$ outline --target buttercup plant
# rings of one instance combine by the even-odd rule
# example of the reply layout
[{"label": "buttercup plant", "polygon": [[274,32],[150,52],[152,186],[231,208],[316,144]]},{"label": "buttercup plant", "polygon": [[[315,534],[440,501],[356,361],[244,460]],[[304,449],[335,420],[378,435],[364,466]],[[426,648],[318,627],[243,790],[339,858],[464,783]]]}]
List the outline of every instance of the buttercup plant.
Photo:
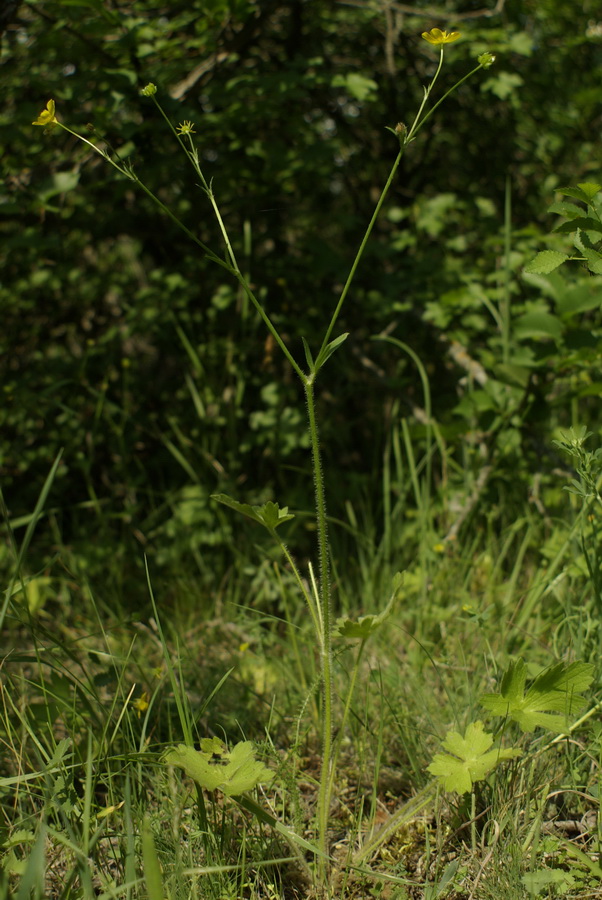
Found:
[{"label": "buttercup plant", "polygon": [[[410,125],[400,123],[388,129],[398,140],[398,151],[325,330],[320,346],[313,350],[302,336],[305,360],[296,359],[238,264],[235,249],[220,211],[211,180],[205,177],[194,141],[197,125],[187,120],[174,127],[158,100],[156,86],[150,82],[140,92],[154,103],[197,176],[200,188],[210,203],[221,233],[225,252],[223,256],[208,247],[180,220],[138,176],[130,161],[121,159],[72,129],[57,117],[54,99],[50,101],[32,124],[44,127],[46,132],[63,130],[76,137],[144,192],[201,250],[206,258],[226,270],[237,281],[300,381],[306,406],[314,487],[317,534],[318,580],[310,570],[311,590],[307,589],[303,578],[284,543],[277,534],[277,528],[292,517],[287,508],[271,502],[260,506],[247,505],[221,494],[215,496],[216,500],[243,514],[265,527],[278,543],[292,571],[309,611],[319,652],[322,696],[321,715],[321,768],[317,806],[317,864],[319,881],[324,887],[330,864],[328,841],[329,810],[336,777],[336,766],[342,731],[334,738],[333,642],[335,637],[361,641],[355,668],[341,723],[343,727],[348,716],[360,660],[365,642],[387,616],[340,621],[336,629],[333,617],[326,493],[322,468],[315,400],[315,387],[318,376],[328,360],[347,338],[347,333],[335,335],[336,326],[364,251],[406,150],[439,106],[470,77],[492,65],[496,58],[490,53],[480,54],[476,65],[427,109],[442,69],[446,47],[460,38],[460,32],[434,28],[422,34],[424,40],[439,51],[439,60],[431,81],[424,89],[424,98]],[[202,786],[209,789],[222,785],[227,794],[245,793],[266,777],[266,769],[254,760],[250,747],[238,745],[227,755],[229,769],[218,782],[211,779],[211,747],[204,747],[197,759],[191,746],[182,745],[166,759],[183,767]],[[361,852],[356,860],[366,859],[366,853]],[[237,767],[239,760],[244,769],[239,774]],[[401,825],[403,815],[393,819]]]}]

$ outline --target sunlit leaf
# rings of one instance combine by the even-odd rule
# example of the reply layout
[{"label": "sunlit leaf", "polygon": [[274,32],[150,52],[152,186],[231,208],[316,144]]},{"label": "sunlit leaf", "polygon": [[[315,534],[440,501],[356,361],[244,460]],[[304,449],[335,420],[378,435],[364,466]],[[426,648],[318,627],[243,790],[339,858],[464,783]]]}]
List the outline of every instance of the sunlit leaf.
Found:
[{"label": "sunlit leaf", "polygon": [[593,678],[593,665],[577,662],[566,664],[561,662],[547,669],[537,677],[526,691],[527,666],[521,658],[510,665],[502,680],[499,693],[484,694],[481,698],[481,704],[495,715],[511,718],[516,721],[524,732],[532,732],[537,726],[558,732],[565,732],[569,726],[568,717],[580,710],[586,701],[579,695],[589,687]]},{"label": "sunlit leaf", "polygon": [[520,751],[515,749],[490,749],[493,742],[493,736],[485,731],[481,720],[468,725],[464,736],[457,732],[449,732],[442,745],[449,752],[436,754],[427,770],[440,779],[445,790],[463,793],[470,791],[474,783],[483,779],[503,760],[513,758],[520,755]]},{"label": "sunlit leaf", "polygon": [[200,752],[182,743],[165,754],[163,759],[166,764],[180,767],[200,786],[208,790],[219,790],[228,796],[236,796],[250,790],[260,783],[272,780],[274,773],[256,758],[253,745],[250,741],[240,742],[229,751],[218,738],[203,739]]},{"label": "sunlit leaf", "polygon": [[524,271],[529,274],[548,274],[557,268],[569,258],[567,254],[552,250],[546,250],[538,253],[525,267]]}]

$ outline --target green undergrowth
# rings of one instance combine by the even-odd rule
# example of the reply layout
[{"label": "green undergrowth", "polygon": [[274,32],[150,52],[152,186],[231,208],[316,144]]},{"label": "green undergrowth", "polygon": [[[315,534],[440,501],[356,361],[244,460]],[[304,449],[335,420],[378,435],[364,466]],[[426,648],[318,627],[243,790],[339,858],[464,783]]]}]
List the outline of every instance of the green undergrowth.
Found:
[{"label": "green undergrowth", "polygon": [[[300,608],[289,573],[276,561],[257,561],[253,589],[242,596],[234,577],[218,596],[207,597],[183,578],[178,588],[153,590],[155,607],[141,600],[141,615],[97,601],[93,586],[73,582],[32,609],[15,588],[5,616],[1,732],[2,878],[14,897],[77,897],[264,898],[313,896],[311,838],[319,785],[319,662],[306,610]],[[558,659],[592,662],[599,671],[600,620],[585,561],[583,535],[568,519],[546,522],[526,508],[523,517],[499,535],[490,528],[434,548],[416,546],[416,561],[404,573],[390,617],[366,646],[339,754],[328,827],[333,897],[492,898],[596,896],[602,877],[598,864],[598,784],[601,730],[590,718],[570,736],[556,736],[540,728],[527,734],[507,720],[503,739],[515,754],[462,794],[435,786],[427,768],[451,731],[463,736],[471,722],[493,723],[481,698],[499,689],[511,660],[525,658],[527,684]],[[250,780],[248,807],[223,788],[203,788],[164,758],[180,741],[185,721],[197,748],[210,736],[225,752],[248,740],[260,771],[272,776],[255,788]],[[384,576],[359,565],[365,579],[342,559],[335,561],[336,605],[373,615],[385,608]],[[342,712],[355,663],[355,645],[340,638],[334,643],[334,705]],[[413,799],[417,805],[365,859],[356,854]],[[258,820],[253,804],[264,809],[267,818]],[[596,702],[588,695],[587,713]]]}]

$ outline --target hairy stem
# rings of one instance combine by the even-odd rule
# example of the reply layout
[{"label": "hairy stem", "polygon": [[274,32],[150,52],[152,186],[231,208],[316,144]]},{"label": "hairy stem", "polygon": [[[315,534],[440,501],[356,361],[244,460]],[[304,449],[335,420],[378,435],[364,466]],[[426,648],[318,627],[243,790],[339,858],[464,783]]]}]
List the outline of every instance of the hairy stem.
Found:
[{"label": "hairy stem", "polygon": [[322,879],[325,873],[326,859],[328,852],[327,831],[328,825],[332,752],[332,733],[333,711],[331,598],[330,567],[325,490],[320,454],[318,428],[316,420],[314,394],[314,380],[310,377],[304,380],[311,448],[318,538],[318,552],[320,572],[320,582],[319,589],[322,620],[321,668],[323,704],[322,727],[322,762],[318,801],[318,845],[323,855],[319,860],[319,866]]}]

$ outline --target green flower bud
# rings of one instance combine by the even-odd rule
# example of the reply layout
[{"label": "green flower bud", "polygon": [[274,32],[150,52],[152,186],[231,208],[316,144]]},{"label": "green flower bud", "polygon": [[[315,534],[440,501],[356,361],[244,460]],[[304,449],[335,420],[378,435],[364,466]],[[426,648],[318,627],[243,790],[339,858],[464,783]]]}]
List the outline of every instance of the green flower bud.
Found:
[{"label": "green flower bud", "polygon": [[488,68],[494,63],[496,58],[495,55],[489,52],[485,52],[478,56],[477,60],[483,68]]}]

